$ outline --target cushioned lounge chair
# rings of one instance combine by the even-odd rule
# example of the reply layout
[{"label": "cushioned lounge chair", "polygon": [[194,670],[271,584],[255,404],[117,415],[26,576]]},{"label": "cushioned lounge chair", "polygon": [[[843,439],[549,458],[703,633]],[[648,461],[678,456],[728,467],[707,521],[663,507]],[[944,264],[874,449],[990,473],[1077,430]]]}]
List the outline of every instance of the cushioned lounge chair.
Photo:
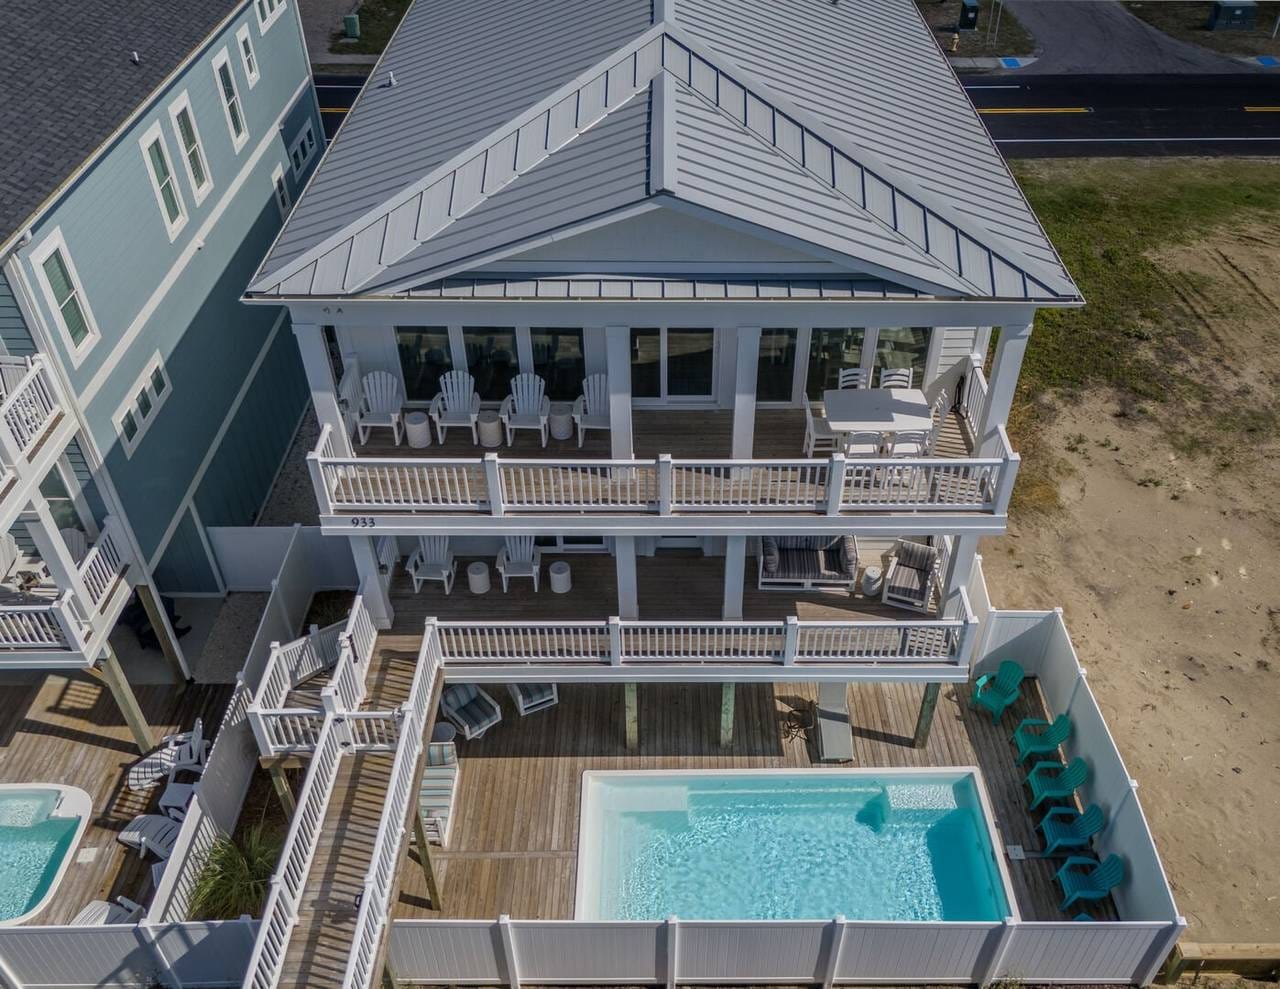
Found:
[{"label": "cushioned lounge chair", "polygon": [[446,687],[442,700],[442,711],[462,731],[464,738],[469,740],[479,738],[491,727],[501,721],[501,709],[497,702],[486,692],[473,684],[456,684]]},{"label": "cushioned lounge chair", "polygon": [[888,605],[924,612],[930,611],[934,588],[937,584],[940,561],[938,551],[935,547],[908,540],[898,540],[890,556],[889,565],[883,579],[882,602]]},{"label": "cushioned lounge chair", "polygon": [[142,917],[145,910],[143,906],[121,895],[114,903],[103,900],[95,900],[86,905],[70,922],[70,927],[127,924],[133,923]]},{"label": "cushioned lounge chair", "polygon": [[758,581],[758,588],[809,589],[819,587],[842,587],[851,591],[855,588],[858,565],[858,550],[855,537],[850,535],[832,537],[824,536],[762,537]]},{"label": "cushioned lounge chair", "polygon": [[509,692],[516,703],[520,715],[525,716],[548,708],[558,703],[558,689],[556,683],[517,683],[508,685]]}]

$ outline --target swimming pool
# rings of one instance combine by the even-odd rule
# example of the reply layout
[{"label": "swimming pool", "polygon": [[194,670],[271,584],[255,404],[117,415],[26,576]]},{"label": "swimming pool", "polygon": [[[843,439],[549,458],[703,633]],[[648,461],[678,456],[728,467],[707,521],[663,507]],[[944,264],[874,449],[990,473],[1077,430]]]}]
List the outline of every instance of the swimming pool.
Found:
[{"label": "swimming pool", "polygon": [[0,785],[0,926],[16,925],[35,916],[51,898],[67,868],[86,827],[92,810],[91,797],[80,788],[58,785],[10,785]]},{"label": "swimming pool", "polygon": [[924,770],[638,771],[584,772],[575,917],[586,920],[657,920],[673,914],[686,919],[814,919],[843,915],[850,920],[905,921],[994,921],[1017,915],[1004,866],[993,850],[1000,846],[977,769]]}]

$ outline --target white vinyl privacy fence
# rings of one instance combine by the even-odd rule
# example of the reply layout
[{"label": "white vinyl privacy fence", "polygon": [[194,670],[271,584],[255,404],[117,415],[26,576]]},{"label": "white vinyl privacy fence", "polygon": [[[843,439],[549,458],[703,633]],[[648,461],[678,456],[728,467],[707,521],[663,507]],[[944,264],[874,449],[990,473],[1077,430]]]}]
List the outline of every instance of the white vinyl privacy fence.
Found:
[{"label": "white vinyl privacy fence", "polygon": [[1126,878],[1114,895],[1119,921],[1030,922],[1012,917],[992,923],[854,921],[839,917],[807,921],[700,921],[671,918],[662,921],[402,920],[391,923],[387,963],[396,980],[433,984],[613,984],[842,983],[988,983],[1002,979],[1034,983],[1148,984],[1183,929],[1133,785],[1086,682],[1059,612],[1011,612],[992,609],[978,565],[969,587],[980,628],[975,675],[994,668],[1004,658],[1016,659],[1039,682],[1052,716],[1066,711],[1076,726],[1066,754],[1087,760],[1092,776],[1082,796],[1105,810],[1108,822],[1093,851],[1100,857],[1116,852],[1125,862]]}]

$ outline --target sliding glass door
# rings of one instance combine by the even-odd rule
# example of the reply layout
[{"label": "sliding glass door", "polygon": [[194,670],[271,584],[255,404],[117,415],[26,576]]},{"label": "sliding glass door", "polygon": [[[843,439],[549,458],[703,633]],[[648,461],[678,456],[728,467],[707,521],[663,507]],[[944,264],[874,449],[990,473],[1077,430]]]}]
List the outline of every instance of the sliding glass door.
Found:
[{"label": "sliding glass door", "polygon": [[809,400],[820,401],[825,390],[838,388],[839,371],[848,368],[857,368],[861,366],[863,345],[866,331],[862,328],[815,328],[811,330],[806,387],[806,395]]},{"label": "sliding glass door", "polygon": [[710,400],[715,395],[715,345],[714,330],[710,328],[656,327],[631,329],[632,399],[653,402],[664,400]]},{"label": "sliding glass door", "polygon": [[406,399],[410,402],[428,402],[436,396],[440,389],[440,378],[453,367],[448,329],[443,326],[396,326],[395,330],[397,349],[404,382]]},{"label": "sliding glass door", "polygon": [[546,384],[546,394],[552,401],[573,401],[582,395],[586,369],[582,328],[552,328],[534,327],[529,330],[534,373],[542,377]]},{"label": "sliding glass door", "polygon": [[463,327],[463,340],[467,361],[467,368],[474,378],[476,390],[483,402],[499,402],[510,394],[510,382],[520,371],[514,327]]},{"label": "sliding glass door", "polygon": [[782,328],[766,328],[761,331],[758,362],[756,402],[791,402],[794,384],[798,330]]}]

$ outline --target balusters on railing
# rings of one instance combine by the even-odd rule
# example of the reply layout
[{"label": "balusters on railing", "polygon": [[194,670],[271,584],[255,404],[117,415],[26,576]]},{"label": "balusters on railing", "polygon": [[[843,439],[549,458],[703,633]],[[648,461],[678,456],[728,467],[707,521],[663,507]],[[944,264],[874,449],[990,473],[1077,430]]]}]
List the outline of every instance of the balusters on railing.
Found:
[{"label": "balusters on railing", "polygon": [[54,600],[38,604],[5,605],[0,608],[0,649],[15,650],[55,650],[59,649],[82,650],[85,645],[84,623],[76,614],[73,591],[65,590]]},{"label": "balusters on railing", "polygon": [[90,603],[94,609],[98,608],[124,572],[127,560],[118,531],[119,525],[114,517],[108,516],[98,537],[78,567],[83,582],[90,596]]},{"label": "balusters on railing", "polygon": [[14,465],[17,460],[26,456],[43,434],[47,425],[61,409],[59,393],[42,355],[36,355],[30,359],[28,370],[8,390],[0,406],[0,455],[8,466]]}]

